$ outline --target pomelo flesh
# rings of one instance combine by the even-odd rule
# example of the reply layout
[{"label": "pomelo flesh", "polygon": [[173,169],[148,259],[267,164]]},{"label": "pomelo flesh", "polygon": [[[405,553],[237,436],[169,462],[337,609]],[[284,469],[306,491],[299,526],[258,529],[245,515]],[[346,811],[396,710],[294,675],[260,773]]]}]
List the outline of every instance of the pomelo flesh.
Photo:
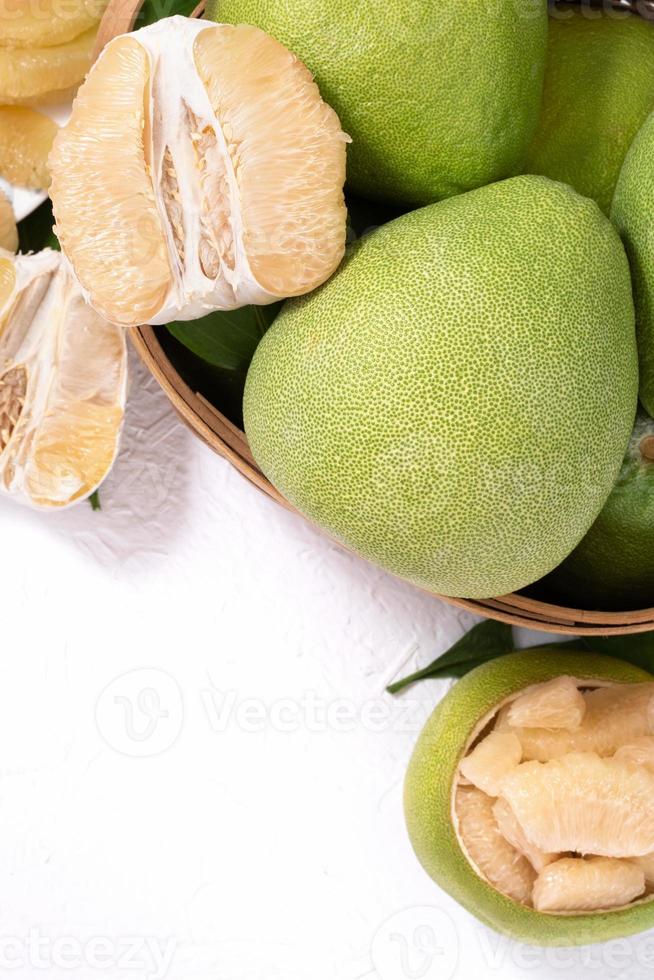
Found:
[{"label": "pomelo flesh", "polygon": [[501,182],[405,215],[362,239],[329,282],[306,298],[287,304],[259,345],[248,374],[244,403],[245,427],[254,456],[267,477],[300,511],[358,554],[423,587],[450,596],[489,597],[518,590],[552,569],[574,548],[596,518],[615,481],[634,422],[638,384],[633,309],[628,263],[618,236],[596,206],[567,187],[541,177],[525,176]]},{"label": "pomelo flesh", "polygon": [[534,907],[541,911],[573,911],[594,910],[625,906],[645,892],[645,876],[641,868],[632,863],[610,858],[594,857],[588,859],[564,858],[547,866],[538,877],[533,890]]},{"label": "pomelo flesh", "polygon": [[313,73],[326,101],[336,110],[353,141],[348,151],[348,184],[361,195],[409,205],[425,204],[519,172],[538,119],[545,61],[547,26],[547,0],[516,4],[498,0],[441,0],[437,3],[409,0],[403,2],[332,0],[210,0],[206,16],[218,22],[255,24],[295,52]]},{"label": "pomelo flesh", "polygon": [[515,727],[510,725],[510,707],[501,710],[496,723],[496,731],[512,732],[520,741],[524,760],[546,762],[572,752],[592,752],[602,756],[612,756],[623,743],[650,733],[654,722],[651,707],[654,696],[654,686],[650,683],[600,687],[584,693],[585,710],[581,724],[572,730],[556,729],[544,727]]}]

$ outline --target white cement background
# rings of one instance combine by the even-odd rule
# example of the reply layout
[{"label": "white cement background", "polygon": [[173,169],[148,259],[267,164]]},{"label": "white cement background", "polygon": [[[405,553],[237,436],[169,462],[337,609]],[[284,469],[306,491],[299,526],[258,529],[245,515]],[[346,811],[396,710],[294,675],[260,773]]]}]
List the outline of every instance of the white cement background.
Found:
[{"label": "white cement background", "polygon": [[48,517],[0,501],[2,537],[2,657],[0,663],[0,977],[117,980],[456,980],[571,977],[644,980],[654,969],[654,934],[582,950],[530,950],[485,929],[439,890],[420,869],[406,839],[401,808],[402,777],[417,733],[447,683],[427,681],[395,701],[383,693],[388,680],[430,660],[472,624],[473,618],[413,590],[343,552],[258,492],[185,430],[152,380],[136,368],[122,453],[101,494],[101,513],[86,505]]}]

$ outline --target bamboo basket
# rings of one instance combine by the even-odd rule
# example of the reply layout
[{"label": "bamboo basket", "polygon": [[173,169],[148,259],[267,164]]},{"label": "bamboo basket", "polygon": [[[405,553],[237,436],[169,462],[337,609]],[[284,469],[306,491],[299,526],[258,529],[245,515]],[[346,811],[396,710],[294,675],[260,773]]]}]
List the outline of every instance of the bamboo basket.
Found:
[{"label": "bamboo basket", "polygon": [[[146,325],[131,331],[131,339],[142,360],[167,395],[180,417],[195,434],[215,452],[226,459],[248,480],[280,505],[292,511],[293,507],[273,486],[258,467],[250,451],[245,434],[220,412],[201,394],[188,386],[164,350],[153,327]],[[561,634],[606,635],[645,632],[654,629],[654,607],[637,611],[607,612],[571,608],[552,604],[515,593],[487,600],[445,597],[433,593],[436,597],[465,610],[513,625]],[[111,0],[99,28],[96,54],[112,38],[133,28],[142,0]],[[631,10],[654,21],[654,0],[612,0],[613,6],[622,10]],[[203,2],[193,11],[193,16],[201,17],[204,7]],[[596,0],[592,5],[601,6],[601,0]]]}]

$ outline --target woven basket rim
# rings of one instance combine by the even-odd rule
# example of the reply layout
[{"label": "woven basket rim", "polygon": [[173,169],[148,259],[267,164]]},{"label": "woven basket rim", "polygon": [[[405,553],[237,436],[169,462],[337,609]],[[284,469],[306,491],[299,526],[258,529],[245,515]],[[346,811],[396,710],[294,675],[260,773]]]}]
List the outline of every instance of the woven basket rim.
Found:
[{"label": "woven basket rim", "polygon": [[[257,488],[288,510],[298,513],[266,478],[254,461],[245,434],[203,397],[188,386],[164,351],[152,327],[145,325],[129,331],[132,343],[144,364],[162,388],[180,417],[197,437],[230,463]],[[605,612],[564,607],[516,594],[484,600],[448,597],[424,590],[419,590],[467,611],[514,625],[552,633],[590,635],[629,634],[654,630],[654,608],[621,612]],[[111,0],[100,23],[95,55],[114,37],[131,30],[144,0]],[[611,0],[614,7],[640,12],[638,6],[643,0]],[[195,17],[202,16],[206,4],[202,1],[191,14]],[[647,9],[654,13],[654,0],[645,0]],[[564,0],[570,4],[580,0]]]}]

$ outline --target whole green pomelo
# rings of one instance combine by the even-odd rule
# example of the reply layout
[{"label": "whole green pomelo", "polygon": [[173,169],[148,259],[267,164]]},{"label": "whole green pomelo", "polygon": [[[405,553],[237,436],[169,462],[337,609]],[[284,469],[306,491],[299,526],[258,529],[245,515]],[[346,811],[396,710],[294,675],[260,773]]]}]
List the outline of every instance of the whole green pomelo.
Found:
[{"label": "whole green pomelo", "polygon": [[654,421],[642,412],[638,416],[618,480],[598,518],[572,554],[538,586],[547,597],[571,606],[607,610],[629,610],[654,606]]},{"label": "whole green pomelo", "polygon": [[631,266],[633,280],[640,368],[640,396],[643,404],[650,415],[654,416],[654,113],[652,113],[641,128],[633,142],[625,159],[615,191],[611,212],[611,219],[621,235]]},{"label": "whole green pomelo", "polygon": [[348,151],[348,185],[359,194],[409,205],[423,205],[519,172],[538,120],[545,61],[547,29],[547,0],[509,3],[504,0],[405,0],[401,3],[375,0],[209,0],[207,16],[214,20],[231,24],[246,23],[257,25],[289,48],[311,69],[326,101],[335,109],[353,141]]},{"label": "whole green pomelo", "polygon": [[573,946],[603,941],[636,933],[654,926],[654,902],[640,902],[628,907],[597,912],[558,914],[539,912],[503,895],[473,869],[460,843],[452,821],[454,782],[460,761],[472,739],[504,703],[531,685],[565,675],[587,682],[587,688],[608,683],[628,684],[652,681],[652,675],[626,662],[601,655],[570,651],[563,653],[547,646],[500,657],[473,670],[454,685],[436,708],[419,737],[407,771],[404,790],[405,815],[411,843],[420,862],[433,880],[465,908],[488,926],[523,942],[540,946]]},{"label": "whole green pomelo", "polygon": [[638,380],[633,308],[628,262],[616,232],[594,203],[543,177],[524,176],[504,181],[402,216],[362,239],[330,281],[310,295],[287,303],[258,347],[246,380],[243,418],[254,457],[270,480],[300,511],[354,551],[422,587],[451,596],[490,597],[521,588],[551,570],[575,547],[597,516],[616,479],[635,417]]},{"label": "whole green pomelo", "polygon": [[583,8],[578,11],[562,5],[553,10],[550,24],[546,73],[541,118],[527,158],[525,170],[568,183],[583,195],[593,198],[608,213],[621,165],[632,140],[654,105],[654,24],[636,15],[618,11]]}]

